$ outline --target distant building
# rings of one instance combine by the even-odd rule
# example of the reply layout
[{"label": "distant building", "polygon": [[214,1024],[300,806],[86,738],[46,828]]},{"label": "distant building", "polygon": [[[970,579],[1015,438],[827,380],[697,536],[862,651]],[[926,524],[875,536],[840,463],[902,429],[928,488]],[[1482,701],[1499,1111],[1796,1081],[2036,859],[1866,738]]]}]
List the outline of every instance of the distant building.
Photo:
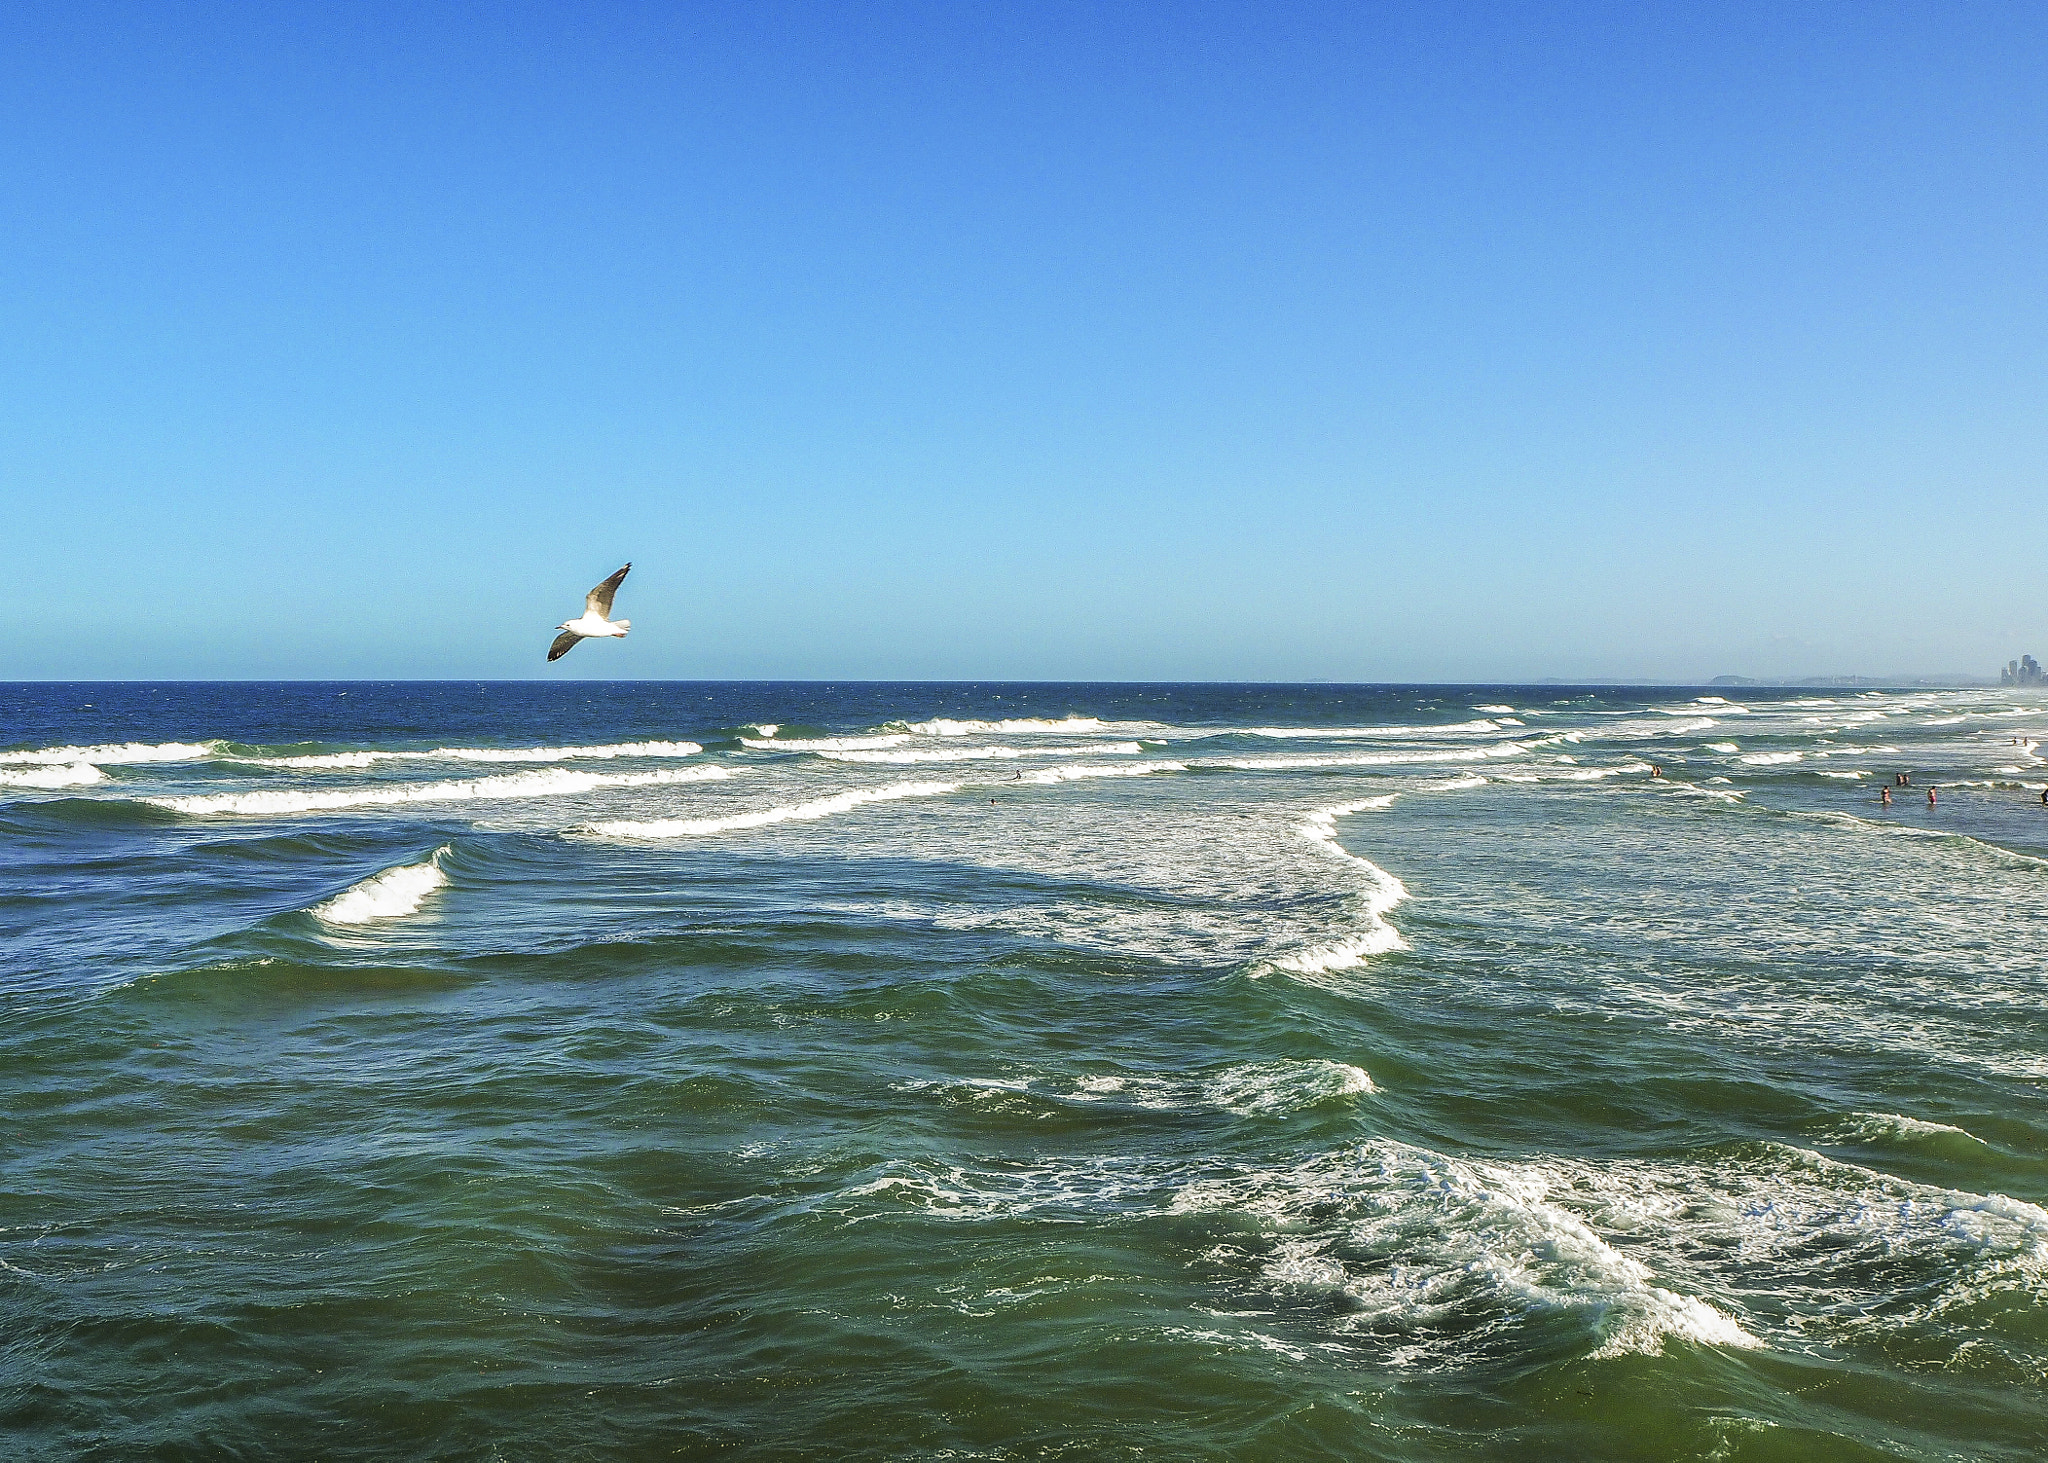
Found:
[{"label": "distant building", "polygon": [[2037,686],[2048,685],[2048,675],[2044,675],[2043,666],[2031,655],[2025,655],[2011,663],[2001,672],[2000,681],[2001,686]]}]

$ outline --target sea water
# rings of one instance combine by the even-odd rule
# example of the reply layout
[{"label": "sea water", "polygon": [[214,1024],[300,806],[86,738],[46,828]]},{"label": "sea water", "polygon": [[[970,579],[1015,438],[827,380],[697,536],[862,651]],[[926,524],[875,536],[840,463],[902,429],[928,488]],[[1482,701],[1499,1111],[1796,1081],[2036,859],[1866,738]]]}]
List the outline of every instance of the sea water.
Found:
[{"label": "sea water", "polygon": [[2029,691],[1021,685],[301,684],[0,686],[0,1453],[10,1458],[635,1459],[2030,1459],[2048,1455],[2048,805],[2048,698]]}]

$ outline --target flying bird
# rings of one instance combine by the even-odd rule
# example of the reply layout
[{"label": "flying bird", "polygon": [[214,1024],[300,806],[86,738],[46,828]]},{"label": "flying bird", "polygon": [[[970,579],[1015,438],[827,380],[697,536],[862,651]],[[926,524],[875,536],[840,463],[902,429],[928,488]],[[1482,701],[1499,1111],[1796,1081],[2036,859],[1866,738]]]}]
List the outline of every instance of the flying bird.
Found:
[{"label": "flying bird", "polygon": [[622,638],[629,632],[631,621],[624,618],[615,622],[609,619],[615,594],[631,567],[630,561],[588,592],[586,598],[584,615],[557,626],[561,632],[552,643],[547,656],[549,663],[559,659],[584,638]]}]

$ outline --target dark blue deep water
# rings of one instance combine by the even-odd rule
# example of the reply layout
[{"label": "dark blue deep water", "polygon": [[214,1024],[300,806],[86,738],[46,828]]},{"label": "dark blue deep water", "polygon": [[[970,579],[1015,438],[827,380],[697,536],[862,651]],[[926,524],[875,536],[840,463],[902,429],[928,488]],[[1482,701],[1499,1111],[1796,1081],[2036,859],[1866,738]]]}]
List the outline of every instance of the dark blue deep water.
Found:
[{"label": "dark blue deep water", "polygon": [[2048,1457],[2048,816],[2040,693],[1511,687],[296,683],[0,685],[0,1456],[12,1459],[1387,1459],[2021,1460]]}]

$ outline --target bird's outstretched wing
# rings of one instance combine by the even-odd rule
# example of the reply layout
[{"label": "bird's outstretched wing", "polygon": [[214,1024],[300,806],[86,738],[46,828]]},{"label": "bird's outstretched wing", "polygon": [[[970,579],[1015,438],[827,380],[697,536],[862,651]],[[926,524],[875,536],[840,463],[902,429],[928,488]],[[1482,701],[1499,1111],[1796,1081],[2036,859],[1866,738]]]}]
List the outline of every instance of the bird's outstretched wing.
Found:
[{"label": "bird's outstretched wing", "polygon": [[584,637],[565,630],[554,639],[546,658],[550,662],[560,659]]},{"label": "bird's outstretched wing", "polygon": [[610,620],[615,593],[632,566],[629,562],[591,590],[586,597],[586,612],[602,619]]}]

